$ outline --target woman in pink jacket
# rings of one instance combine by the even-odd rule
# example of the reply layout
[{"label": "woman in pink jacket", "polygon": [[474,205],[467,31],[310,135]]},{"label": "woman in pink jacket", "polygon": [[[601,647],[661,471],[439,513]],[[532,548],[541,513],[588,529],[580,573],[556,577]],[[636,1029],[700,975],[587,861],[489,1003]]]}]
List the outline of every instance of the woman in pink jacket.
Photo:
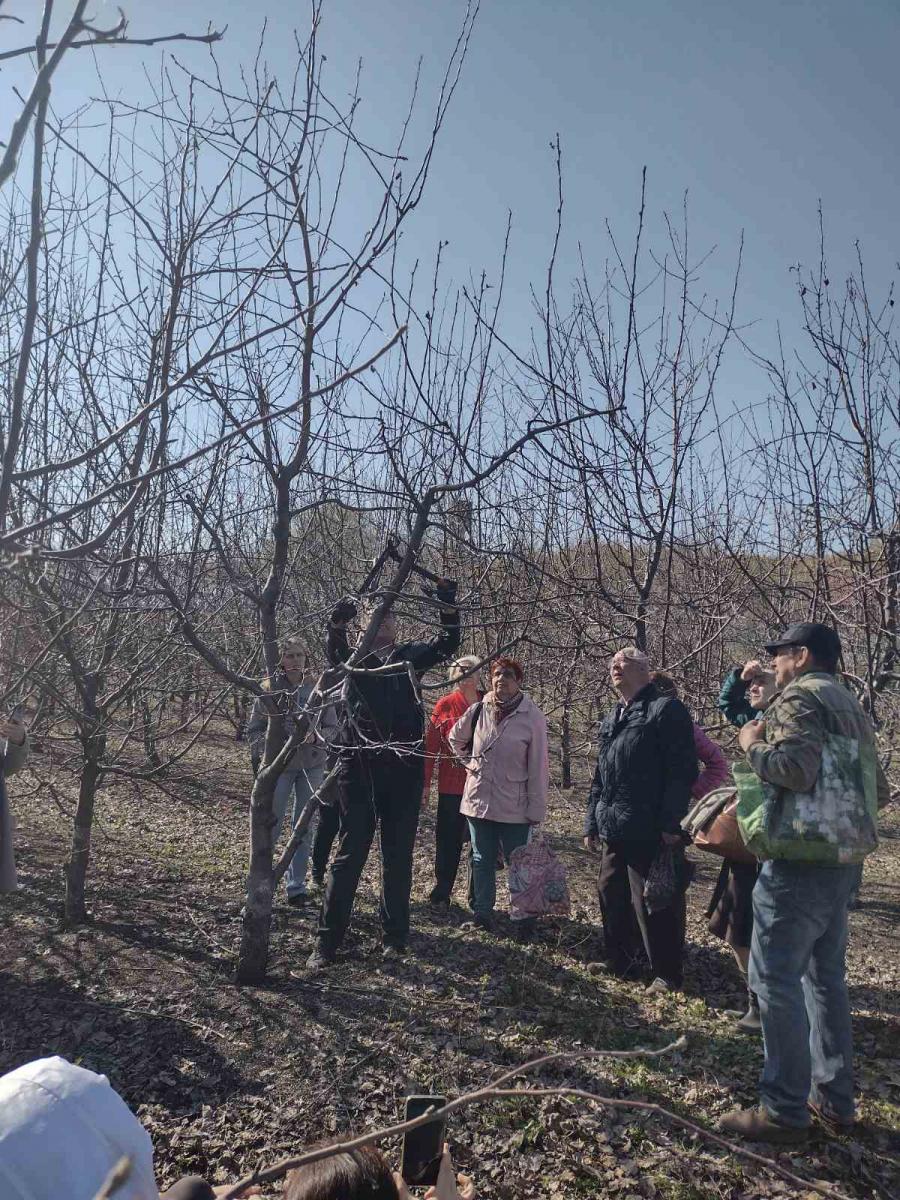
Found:
[{"label": "woman in pink jacket", "polygon": [[[695,748],[701,770],[691,789],[694,800],[699,800],[713,790],[732,783],[731,768],[723,752],[695,721],[693,725]],[[677,687],[671,677],[659,671],[654,671],[650,677],[662,695],[678,697]]]},{"label": "woman in pink jacket", "polygon": [[472,705],[453,726],[448,741],[455,755],[465,764],[467,777],[459,812],[467,818],[471,833],[475,924],[491,931],[496,897],[496,865],[498,848],[501,844],[506,858],[527,842],[530,828],[546,819],[549,772],[547,718],[521,689],[524,673],[520,663],[508,658],[497,658],[491,666],[491,690],[483,701]]}]

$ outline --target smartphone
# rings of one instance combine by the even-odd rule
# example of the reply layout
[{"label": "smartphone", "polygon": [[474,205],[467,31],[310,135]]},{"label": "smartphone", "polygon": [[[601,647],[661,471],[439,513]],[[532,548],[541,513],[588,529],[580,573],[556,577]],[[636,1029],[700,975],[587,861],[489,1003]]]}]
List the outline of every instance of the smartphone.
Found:
[{"label": "smartphone", "polygon": [[[401,1171],[404,1181],[411,1185],[429,1186],[436,1184],[445,1138],[446,1118],[440,1117],[405,1132],[403,1141]],[[412,1120],[423,1115],[430,1109],[438,1110],[445,1106],[447,1100],[442,1096],[419,1095],[406,1097],[404,1120]]]}]

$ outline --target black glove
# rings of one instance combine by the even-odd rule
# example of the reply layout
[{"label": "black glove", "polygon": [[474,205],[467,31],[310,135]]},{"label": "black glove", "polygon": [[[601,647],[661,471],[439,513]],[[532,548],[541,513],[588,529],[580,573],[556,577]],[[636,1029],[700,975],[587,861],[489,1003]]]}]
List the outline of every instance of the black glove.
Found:
[{"label": "black glove", "polygon": [[357,614],[357,607],[352,601],[345,599],[341,599],[331,612],[329,620],[332,625],[345,625],[354,619]]}]

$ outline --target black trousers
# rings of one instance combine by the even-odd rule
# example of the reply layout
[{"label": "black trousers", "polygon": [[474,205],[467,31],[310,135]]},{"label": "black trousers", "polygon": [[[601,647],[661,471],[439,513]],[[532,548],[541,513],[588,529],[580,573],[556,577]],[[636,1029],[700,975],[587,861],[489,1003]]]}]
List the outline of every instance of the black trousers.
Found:
[{"label": "black trousers", "polygon": [[336,951],[346,935],[360,877],[378,827],[382,862],[382,887],[379,907],[385,945],[404,946],[408,937],[413,851],[417,831],[423,782],[423,759],[415,755],[402,756],[389,751],[358,753],[347,758],[341,773],[342,802],[338,846],[327,880],[318,929],[320,947],[328,953]]},{"label": "black trousers", "polygon": [[311,851],[312,875],[314,880],[323,882],[333,844],[338,834],[340,821],[340,809],[336,789],[331,795],[321,797]]},{"label": "black trousers", "polygon": [[[435,884],[429,899],[434,902],[449,902],[455,885],[463,845],[470,840],[468,822],[460,813],[461,795],[446,793],[439,793],[435,835],[435,855],[434,862]],[[471,869],[469,875],[471,881]]]},{"label": "black trousers", "polygon": [[658,851],[659,842],[612,841],[604,843],[598,881],[598,890],[608,963],[616,973],[633,975],[640,972],[641,943],[649,961],[651,974],[679,988],[683,975],[683,954],[686,930],[685,888],[680,886],[673,904],[661,911],[649,914],[643,896],[644,883],[650,866]]}]

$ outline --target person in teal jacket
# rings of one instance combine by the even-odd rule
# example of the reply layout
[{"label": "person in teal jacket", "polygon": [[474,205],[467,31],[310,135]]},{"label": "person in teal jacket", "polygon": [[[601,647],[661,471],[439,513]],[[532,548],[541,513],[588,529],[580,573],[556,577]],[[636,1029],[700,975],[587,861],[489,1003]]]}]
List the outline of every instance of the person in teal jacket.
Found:
[{"label": "person in teal jacket", "polygon": [[774,674],[764,668],[758,660],[750,660],[742,666],[734,668],[723,681],[716,706],[729,723],[739,728],[757,718],[759,712],[766,708],[775,690]]}]

